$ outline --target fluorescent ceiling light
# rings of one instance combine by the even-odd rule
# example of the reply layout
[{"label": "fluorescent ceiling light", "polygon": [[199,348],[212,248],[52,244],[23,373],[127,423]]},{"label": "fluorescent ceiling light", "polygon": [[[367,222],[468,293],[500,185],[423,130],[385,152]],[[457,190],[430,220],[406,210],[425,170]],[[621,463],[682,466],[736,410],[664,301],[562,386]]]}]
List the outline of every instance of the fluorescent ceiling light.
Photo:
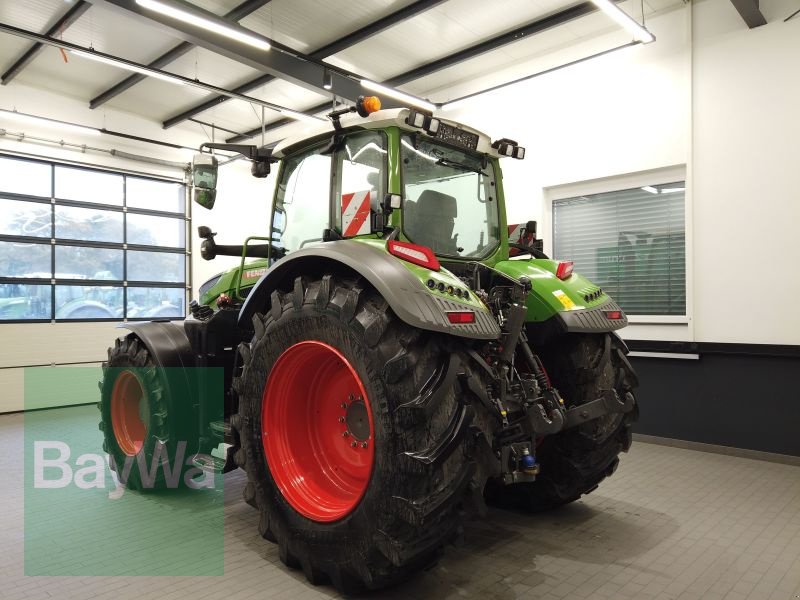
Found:
[{"label": "fluorescent ceiling light", "polygon": [[672,193],[683,192],[685,191],[685,187],[677,187],[673,188],[663,188],[661,189],[661,193]]},{"label": "fluorescent ceiling light", "polygon": [[247,33],[241,29],[229,26],[193,13],[173,5],[156,0],[136,0],[137,4],[147,9],[210,31],[262,50],[268,50],[272,47],[266,39]]},{"label": "fluorescent ceiling light", "polygon": [[366,79],[361,79],[361,85],[365,88],[385,95],[409,104],[426,110],[432,112],[436,109],[436,105],[417,97],[380,84]]},{"label": "fluorescent ceiling light", "polygon": [[642,186],[641,189],[652,194],[658,194],[659,190],[652,186]]},{"label": "fluorescent ceiling light", "polygon": [[[126,61],[104,56],[90,52],[74,49],[69,49],[72,54],[98,62],[128,70],[175,84],[196,87],[208,91],[214,87],[198,81],[185,81],[178,76],[162,73],[135,65],[130,64]],[[266,107],[293,119],[317,123],[326,119],[306,114],[302,112],[282,107],[270,105]],[[244,97],[234,96],[244,101],[249,101]]]},{"label": "fluorescent ceiling light", "polygon": [[52,128],[80,134],[101,135],[101,131],[95,128],[72,124],[57,120],[2,109],[0,109],[0,116],[18,121],[35,125],[44,125]]},{"label": "fluorescent ceiling light", "polygon": [[103,56],[80,50],[71,49],[70,53],[74,54],[83,58],[117,67],[172,83],[185,86],[185,82],[178,78],[153,71],[129,64],[123,61],[107,58]]},{"label": "fluorescent ceiling light", "polygon": [[287,116],[296,120],[304,121],[317,124],[326,121],[326,118],[318,117],[301,112],[286,108],[275,108],[275,110]]},{"label": "fluorescent ceiling light", "polygon": [[634,39],[643,43],[649,43],[655,41],[655,36],[610,0],[591,0],[595,5],[621,26],[633,34]]}]

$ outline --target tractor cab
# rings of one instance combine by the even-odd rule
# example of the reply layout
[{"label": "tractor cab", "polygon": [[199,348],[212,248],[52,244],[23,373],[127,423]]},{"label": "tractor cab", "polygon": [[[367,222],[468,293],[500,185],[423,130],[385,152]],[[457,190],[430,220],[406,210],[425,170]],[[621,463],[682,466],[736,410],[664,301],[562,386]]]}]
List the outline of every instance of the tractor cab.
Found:
[{"label": "tractor cab", "polygon": [[[207,209],[214,205],[217,164],[204,149],[222,149],[240,152],[252,161],[254,175],[264,176],[275,162],[280,162],[268,236],[247,239],[266,243],[231,246],[216,246],[210,229],[203,228],[203,258],[210,259],[219,254],[243,256],[240,276],[247,271],[243,260],[258,257],[270,264],[284,255],[321,242],[345,239],[395,239],[430,251],[458,272],[460,263],[479,261],[493,263],[508,258],[508,233],[502,196],[499,157],[523,158],[526,150],[508,138],[493,142],[486,134],[457,123],[437,118],[413,108],[381,110],[377,97],[361,97],[357,105],[330,113],[331,124],[298,138],[284,140],[272,150],[228,144],[205,144],[192,165],[194,199]],[[511,248],[517,255],[524,250]]]}]

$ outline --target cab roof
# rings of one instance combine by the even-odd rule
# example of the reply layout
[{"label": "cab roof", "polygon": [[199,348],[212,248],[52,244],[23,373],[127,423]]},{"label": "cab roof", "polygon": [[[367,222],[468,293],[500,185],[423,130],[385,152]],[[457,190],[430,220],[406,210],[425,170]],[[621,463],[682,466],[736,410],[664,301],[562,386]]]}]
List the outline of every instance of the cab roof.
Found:
[{"label": "cab roof", "polygon": [[[423,130],[406,124],[406,119],[410,111],[408,108],[397,108],[376,111],[365,118],[359,116],[356,112],[345,114],[339,119],[343,129],[355,127],[366,129],[381,129],[394,126],[406,131],[423,133]],[[272,155],[277,158],[283,158],[285,150],[305,141],[327,133],[334,133],[333,123],[329,121],[298,135],[287,138],[278,143],[273,150]],[[478,136],[477,152],[499,158],[502,156],[491,146],[491,139],[487,134],[465,125],[437,116],[441,122],[456,128],[479,135]]]}]

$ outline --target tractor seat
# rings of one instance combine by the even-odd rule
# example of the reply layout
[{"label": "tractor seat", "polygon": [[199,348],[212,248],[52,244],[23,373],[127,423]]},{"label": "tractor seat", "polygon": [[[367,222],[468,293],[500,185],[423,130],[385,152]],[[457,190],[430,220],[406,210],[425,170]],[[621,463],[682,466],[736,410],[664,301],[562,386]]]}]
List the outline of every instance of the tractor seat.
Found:
[{"label": "tractor seat", "polygon": [[457,202],[455,197],[433,190],[424,190],[415,202],[409,201],[404,204],[404,224],[406,233],[414,243],[430,247],[435,253],[452,254],[457,254],[457,240],[452,236],[457,215]]}]

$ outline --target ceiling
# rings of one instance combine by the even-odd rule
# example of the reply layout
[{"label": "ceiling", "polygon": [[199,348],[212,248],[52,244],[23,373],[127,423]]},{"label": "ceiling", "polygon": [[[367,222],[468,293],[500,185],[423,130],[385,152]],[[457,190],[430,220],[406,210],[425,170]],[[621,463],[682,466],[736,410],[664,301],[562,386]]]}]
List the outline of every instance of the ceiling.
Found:
[{"label": "ceiling", "polygon": [[[464,50],[574,5],[567,0],[449,0],[427,3],[431,6],[323,59],[328,63],[376,81],[385,81]],[[414,0],[266,0],[238,24],[298,52],[308,54],[392,14],[417,4]],[[561,49],[620,28],[605,15],[597,11],[403,83],[397,88],[437,101],[480,90],[482,78],[488,81],[492,74],[548,55],[556,65]],[[101,2],[92,3],[73,23],[52,35],[59,39],[142,64],[148,63],[182,42],[179,32],[133,18]],[[49,91],[87,103],[130,75],[129,71],[63,53],[55,47],[46,46],[6,84],[10,89],[17,84]],[[161,123],[215,96],[203,90],[148,77],[102,104],[107,108]],[[160,69],[230,90],[264,74],[249,66],[203,48],[195,47]],[[44,34],[80,0],[27,0],[23,2],[0,2],[0,23]],[[285,80],[276,79],[247,91],[246,95],[296,110],[307,110],[332,99],[324,90],[313,91]],[[192,118],[234,132],[251,132],[261,125],[261,107],[234,98],[197,114]],[[4,74],[33,42],[4,32],[0,34],[0,69]],[[682,4],[682,0],[626,0],[619,5],[637,20]],[[221,16],[240,5],[243,0],[193,0],[189,3]],[[180,130],[195,132],[200,139],[206,136],[209,128],[196,122],[183,121]],[[276,112],[264,110],[266,124],[281,118]],[[273,140],[282,137],[280,128],[269,132]],[[25,112],[24,102],[16,98],[16,109]]]}]

